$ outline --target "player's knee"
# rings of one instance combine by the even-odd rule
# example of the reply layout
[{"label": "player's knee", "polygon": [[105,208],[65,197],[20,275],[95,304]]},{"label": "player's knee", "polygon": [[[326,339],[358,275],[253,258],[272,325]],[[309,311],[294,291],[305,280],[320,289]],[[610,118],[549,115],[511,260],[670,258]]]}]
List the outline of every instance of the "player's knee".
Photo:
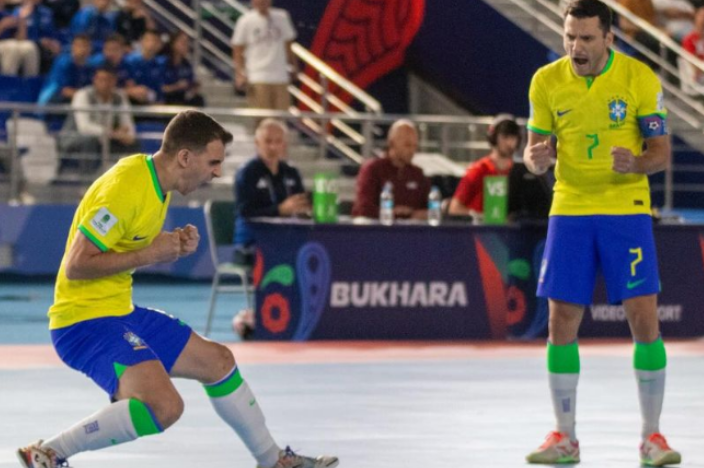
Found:
[{"label": "player's knee", "polygon": [[158,402],[154,402],[151,406],[155,416],[163,430],[164,430],[176,423],[183,413],[184,409],[184,403],[179,393],[173,392],[166,395],[161,396]]},{"label": "player's knee", "polygon": [[229,348],[225,346],[220,344],[214,343],[215,347],[214,349],[214,353],[216,356],[213,362],[217,368],[215,372],[221,376],[228,374],[233,368],[235,364],[235,360],[233,354]]}]

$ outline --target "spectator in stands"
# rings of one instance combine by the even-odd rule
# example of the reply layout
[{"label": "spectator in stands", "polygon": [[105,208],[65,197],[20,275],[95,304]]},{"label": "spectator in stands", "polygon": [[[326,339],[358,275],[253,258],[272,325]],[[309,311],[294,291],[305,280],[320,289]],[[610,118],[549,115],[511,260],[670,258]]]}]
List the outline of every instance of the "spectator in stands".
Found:
[{"label": "spectator in stands", "polygon": [[129,71],[125,60],[126,56],[126,44],[124,39],[120,34],[114,33],[107,37],[104,43],[102,52],[92,56],[89,61],[89,65],[96,69],[103,67],[108,67],[113,69],[117,76],[117,88],[124,88],[129,78]]},{"label": "spectator in stands", "polygon": [[5,75],[14,76],[18,76],[21,68],[25,77],[30,77],[38,75],[39,71],[39,50],[37,44],[27,39],[27,27],[26,20],[10,14],[5,8],[5,4],[4,0],[0,0],[0,74]]},{"label": "spectator in stands", "polygon": [[116,20],[117,32],[121,34],[126,40],[130,47],[138,46],[144,34],[147,30],[156,30],[156,24],[150,15],[142,0],[125,0],[124,4],[117,14]]},{"label": "spectator in stands", "polygon": [[676,42],[681,43],[683,39],[693,28],[694,13],[695,9],[693,4],[688,0],[652,0],[659,24],[663,26],[665,32]]},{"label": "spectator in stands", "polygon": [[521,129],[511,114],[498,114],[489,127],[487,134],[487,139],[491,147],[491,153],[471,164],[458,186],[450,202],[448,213],[454,215],[469,215],[480,219],[483,213],[484,189],[484,180],[486,176],[508,175],[513,164],[513,157],[520,145],[521,139]]},{"label": "spectator in stands", "polygon": [[[102,144],[107,130],[110,144],[110,153],[116,155],[139,153],[140,145],[136,138],[135,126],[130,112],[117,112],[109,113],[97,110],[88,112],[74,111],[64,125],[59,140],[59,150],[65,155],[69,155],[71,159],[66,158],[62,159],[62,170],[78,159],[78,166],[83,173],[91,172],[99,167],[102,153]],[[117,90],[117,76],[114,69],[103,67],[96,71],[92,81],[92,85],[78,90],[73,97],[71,107],[75,109],[103,106],[111,106],[124,111],[130,109],[130,103],[123,91]],[[73,159],[78,154],[79,158]]]},{"label": "spectator in stands", "polygon": [[408,120],[403,119],[394,123],[390,128],[387,139],[387,150],[384,156],[367,162],[362,166],[357,181],[357,195],[352,210],[352,215],[358,217],[378,218],[380,195],[386,182],[391,182],[393,186],[394,204],[394,214],[396,218],[404,218],[423,219],[427,218],[427,206],[430,183],[429,179],[424,176],[423,171],[412,163],[413,156],[416,152],[418,143],[418,134],[414,124]]},{"label": "spectator in stands", "polygon": [[289,110],[290,100],[287,88],[291,76],[297,73],[297,60],[291,50],[291,44],[297,35],[288,14],[285,10],[271,7],[271,0],[252,0],[252,10],[246,13],[237,21],[232,38],[234,67],[235,67],[235,88],[246,89],[247,98],[249,107],[280,110]]},{"label": "spectator in stands", "polygon": [[14,9],[13,14],[26,24],[26,38],[31,41],[35,42],[38,46],[40,51],[40,73],[46,73],[50,68],[55,58],[61,51],[61,44],[58,39],[57,33],[54,23],[52,10],[40,4],[41,0],[23,0],[21,4]]},{"label": "spectator in stands", "polygon": [[70,102],[77,90],[90,84],[94,69],[88,64],[91,48],[91,42],[89,37],[85,35],[78,35],[72,40],[71,51],[60,55],[54,63],[41,91],[38,100],[39,104],[54,104]]},{"label": "spectator in stands", "polygon": [[72,36],[74,37],[79,34],[84,34],[90,37],[92,44],[92,51],[95,52],[102,50],[103,44],[106,38],[116,31],[115,16],[115,12],[111,10],[111,0],[92,0],[92,4],[84,7],[80,9],[71,21],[70,30]]},{"label": "spectator in stands", "polygon": [[188,60],[190,41],[188,36],[184,31],[179,31],[171,36],[167,49],[167,54],[165,57],[165,63],[164,84],[162,88],[165,103],[172,105],[184,105],[202,107],[205,105],[203,97],[199,93],[199,84],[195,79],[193,67]]},{"label": "spectator in stands", "polygon": [[[695,11],[694,29],[682,40],[682,47],[687,51],[699,58],[700,60],[704,60],[704,6],[699,6]],[[700,69],[695,69],[695,74],[694,79],[700,83],[704,82],[704,77]]]},{"label": "spectator in stands", "polygon": [[285,161],[287,149],[288,129],[283,122],[273,119],[264,119],[257,127],[255,134],[256,156],[239,169],[235,176],[234,190],[235,194],[235,262],[251,266],[254,259],[254,237],[247,222],[247,218],[264,216],[273,217],[281,216],[286,217],[310,213],[310,203],[307,195],[304,191],[303,183],[299,172]]},{"label": "spectator in stands", "polygon": [[52,12],[55,26],[61,30],[69,28],[71,21],[80,8],[80,0],[43,0],[42,3],[45,7],[49,8]]},{"label": "spectator in stands", "polygon": [[163,45],[159,32],[155,30],[149,30],[142,36],[141,45],[141,50],[130,53],[126,58],[129,74],[126,89],[129,98],[134,104],[145,105],[163,102],[162,88],[164,83],[164,62],[159,55]]}]

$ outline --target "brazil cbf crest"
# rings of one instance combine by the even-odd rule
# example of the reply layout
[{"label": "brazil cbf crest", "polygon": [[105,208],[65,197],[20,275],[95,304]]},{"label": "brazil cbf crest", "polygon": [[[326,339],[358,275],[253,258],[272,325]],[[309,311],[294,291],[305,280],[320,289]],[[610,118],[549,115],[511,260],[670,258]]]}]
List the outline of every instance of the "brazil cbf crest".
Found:
[{"label": "brazil cbf crest", "polygon": [[142,339],[132,332],[126,332],[123,336],[126,341],[132,346],[135,351],[145,349],[147,349],[147,345]]},{"label": "brazil cbf crest", "polygon": [[628,105],[624,98],[619,97],[615,97],[610,99],[608,103],[609,117],[612,122],[615,122],[610,125],[610,128],[618,128],[622,126],[625,122],[627,114],[627,109]]}]

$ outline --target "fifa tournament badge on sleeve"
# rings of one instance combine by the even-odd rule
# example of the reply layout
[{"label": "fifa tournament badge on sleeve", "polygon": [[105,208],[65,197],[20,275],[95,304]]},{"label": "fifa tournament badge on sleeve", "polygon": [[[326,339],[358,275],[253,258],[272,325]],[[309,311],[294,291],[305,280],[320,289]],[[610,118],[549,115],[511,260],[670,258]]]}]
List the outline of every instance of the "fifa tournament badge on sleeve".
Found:
[{"label": "fifa tournament badge on sleeve", "polygon": [[483,214],[484,224],[491,225],[501,225],[506,224],[507,220],[508,184],[508,180],[506,176],[486,176],[484,180]]},{"label": "fifa tournament badge on sleeve", "polygon": [[313,211],[313,218],[316,223],[337,223],[338,219],[338,187],[337,178],[334,174],[324,173],[319,173],[314,176]]}]

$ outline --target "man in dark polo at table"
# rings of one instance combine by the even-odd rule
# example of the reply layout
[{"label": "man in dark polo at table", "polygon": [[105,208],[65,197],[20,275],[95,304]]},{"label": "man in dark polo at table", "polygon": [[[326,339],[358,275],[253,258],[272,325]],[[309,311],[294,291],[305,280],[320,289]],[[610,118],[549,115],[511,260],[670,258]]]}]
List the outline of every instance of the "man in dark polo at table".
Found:
[{"label": "man in dark polo at table", "polygon": [[403,119],[394,123],[390,128],[387,139],[388,146],[384,156],[367,162],[361,168],[357,182],[357,195],[352,211],[352,216],[358,217],[379,218],[380,194],[386,182],[390,181],[393,185],[394,205],[394,214],[396,218],[426,219],[428,196],[431,185],[429,179],[425,177],[421,169],[413,164],[412,160],[418,145],[418,134],[414,125],[411,121]]},{"label": "man in dark polo at table", "polygon": [[293,216],[310,213],[311,206],[298,170],[284,161],[287,149],[288,130],[283,122],[269,118],[262,121],[257,127],[255,134],[256,155],[236,172],[234,188],[235,196],[235,233],[234,237],[235,249],[235,263],[252,265],[254,260],[254,237],[246,219],[254,217],[277,217]]}]

